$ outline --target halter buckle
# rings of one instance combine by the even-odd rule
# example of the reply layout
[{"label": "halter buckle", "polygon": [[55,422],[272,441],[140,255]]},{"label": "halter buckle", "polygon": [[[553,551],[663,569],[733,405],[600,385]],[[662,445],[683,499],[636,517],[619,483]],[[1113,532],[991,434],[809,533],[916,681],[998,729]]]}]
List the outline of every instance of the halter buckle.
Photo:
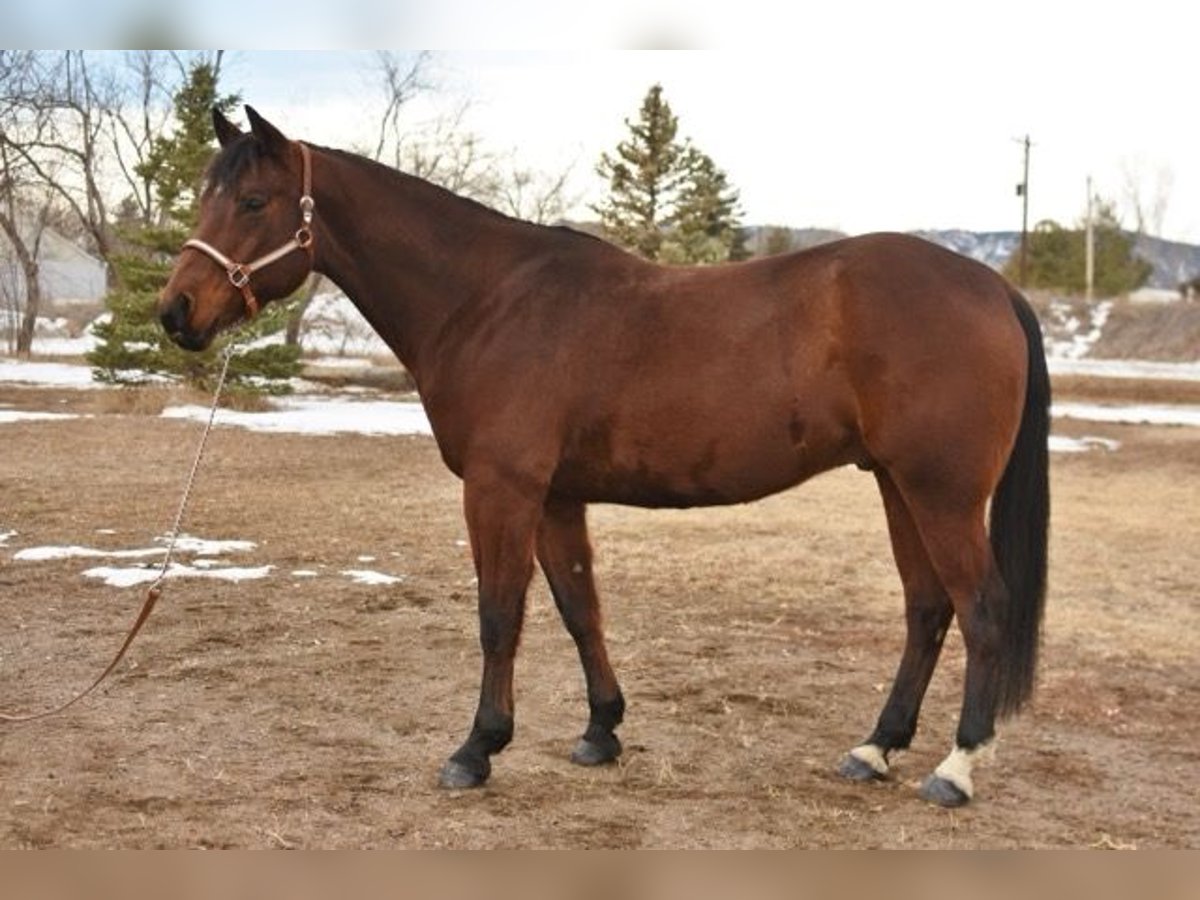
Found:
[{"label": "halter buckle", "polygon": [[232,285],[240,290],[248,284],[251,274],[244,265],[238,264],[228,269],[228,278]]}]

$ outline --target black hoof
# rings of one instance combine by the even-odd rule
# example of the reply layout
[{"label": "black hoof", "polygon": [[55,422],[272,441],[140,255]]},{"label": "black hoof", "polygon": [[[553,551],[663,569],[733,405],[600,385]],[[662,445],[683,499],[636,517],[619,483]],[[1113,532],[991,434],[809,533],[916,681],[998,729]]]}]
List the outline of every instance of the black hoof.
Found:
[{"label": "black hoof", "polygon": [[838,773],[841,777],[858,782],[882,781],[886,779],[886,775],[879,772],[868,763],[851,754],[847,754],[838,766]]},{"label": "black hoof", "polygon": [[619,739],[612,733],[606,735],[592,738],[586,736],[581,738],[573,750],[570,758],[573,763],[583,766],[596,766],[615,761],[620,755],[622,749]]},{"label": "black hoof", "polygon": [[970,800],[970,796],[948,780],[936,775],[930,775],[921,786],[920,795],[924,800],[944,808],[956,808],[966,805]]},{"label": "black hoof", "polygon": [[439,776],[439,784],[442,788],[451,789],[468,789],[482,786],[486,781],[490,773],[490,764],[485,757],[482,766],[450,758],[444,765]]}]

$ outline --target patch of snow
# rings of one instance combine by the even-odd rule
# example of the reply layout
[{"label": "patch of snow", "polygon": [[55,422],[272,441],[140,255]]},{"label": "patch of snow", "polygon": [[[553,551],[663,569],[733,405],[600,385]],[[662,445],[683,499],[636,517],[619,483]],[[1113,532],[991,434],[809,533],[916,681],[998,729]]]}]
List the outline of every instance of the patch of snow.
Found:
[{"label": "patch of snow", "polygon": [[79,546],[43,546],[28,548],[17,552],[12,559],[19,561],[45,561],[78,558],[98,558],[131,559],[163,555],[166,550],[159,548],[108,551]]},{"label": "patch of snow", "polygon": [[[182,533],[177,539],[175,545],[176,551],[205,556],[213,556],[228,553],[250,551],[257,547],[257,543],[246,540],[212,540],[200,538]],[[166,544],[170,541],[168,536],[161,536],[155,539],[159,543]]]},{"label": "patch of snow", "polygon": [[1051,303],[1047,315],[1045,342],[1046,352],[1049,357],[1064,359],[1078,359],[1087,355],[1101,336],[1113,307],[1113,300],[1098,302],[1089,311],[1089,320],[1086,326],[1070,313],[1070,307],[1058,299]]},{"label": "patch of snow", "polygon": [[1051,452],[1072,453],[1087,452],[1096,449],[1102,449],[1110,452],[1118,450],[1121,442],[1114,440],[1100,437],[1090,436],[1075,438],[1057,435],[1051,435],[1049,439],[1049,448]]},{"label": "patch of snow", "polygon": [[77,414],[41,412],[27,412],[12,410],[0,410],[0,424],[10,424],[18,422],[43,421],[59,421],[80,418]]},{"label": "patch of snow", "polygon": [[340,573],[349,577],[356,583],[366,585],[387,585],[399,583],[403,581],[402,577],[389,575],[371,570],[356,570],[345,570]]},{"label": "patch of snow", "polygon": [[1154,404],[1109,406],[1098,404],[1070,402],[1054,404],[1050,413],[1055,417],[1106,423],[1193,426],[1200,427],[1200,406]]},{"label": "patch of snow", "polygon": [[[264,412],[242,412],[230,410],[219,410],[216,417],[216,425],[240,427],[259,432],[322,435],[353,433],[368,435],[430,435],[432,430],[422,406],[414,402],[384,401],[364,401],[310,397],[290,397],[279,400],[280,409]],[[162,417],[203,422],[208,420],[209,408],[200,406],[167,407],[162,413]]]},{"label": "patch of snow", "polygon": [[[166,575],[167,579],[196,577],[237,582],[266,578],[274,567],[270,565],[256,567],[201,568],[178,564],[171,564]],[[102,579],[107,585],[115,587],[129,587],[152,582],[158,578],[159,569],[138,566],[121,568],[115,567],[98,567],[87,570],[82,573],[85,577]]]},{"label": "patch of snow", "polygon": [[314,570],[301,569],[299,570],[293,570],[290,574],[294,577],[308,578],[317,577],[319,573]]},{"label": "patch of snow", "polygon": [[[143,548],[122,550],[108,550],[79,546],[42,546],[18,551],[13,558],[19,561],[42,561],[83,558],[137,559],[165,555],[166,547]],[[207,540],[188,535],[180,535],[175,546],[176,552],[187,553],[203,556],[212,556],[233,552],[253,550],[257,546],[254,542],[242,540]],[[156,542],[166,545],[169,539],[163,536],[156,538]]]},{"label": "patch of snow", "polygon": [[1048,358],[1049,371],[1053,375],[1080,375],[1109,378],[1193,381],[1200,381],[1200,362],[1186,363],[1132,360]]},{"label": "patch of snow", "polygon": [[17,531],[8,531],[0,530],[0,546],[4,546],[8,540],[18,535]]},{"label": "patch of snow", "polygon": [[60,363],[53,363],[10,360],[0,360],[0,382],[53,387],[64,387],[82,389],[93,389],[103,386],[93,380],[91,369],[85,366]]}]

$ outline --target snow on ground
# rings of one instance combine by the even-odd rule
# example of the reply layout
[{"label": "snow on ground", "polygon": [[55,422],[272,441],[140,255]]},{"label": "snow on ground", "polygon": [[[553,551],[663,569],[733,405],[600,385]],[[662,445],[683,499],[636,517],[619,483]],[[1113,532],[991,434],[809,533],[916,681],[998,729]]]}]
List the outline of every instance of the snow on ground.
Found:
[{"label": "snow on ground", "polygon": [[0,424],[7,424],[25,421],[46,421],[71,419],[80,417],[74,414],[41,412],[28,412],[0,409]]},{"label": "snow on ground", "polygon": [[[238,582],[266,578],[275,567],[270,565],[258,567],[215,567],[197,565],[191,566],[173,563],[165,574],[167,579],[194,577]],[[84,577],[100,579],[107,585],[115,587],[130,587],[153,582],[158,578],[160,569],[156,567],[97,567],[86,570],[82,573]]]},{"label": "snow on ground", "polygon": [[1058,435],[1051,435],[1049,439],[1049,448],[1051,452],[1070,453],[1080,453],[1098,449],[1105,450],[1110,452],[1119,449],[1120,441],[1094,436],[1087,436],[1076,438]]},{"label": "snow on ground", "polygon": [[[143,558],[166,555],[169,536],[161,536],[154,540],[163,546],[120,550],[103,550],[95,548],[78,546],[47,546],[26,548],[14,554],[13,559],[19,561],[41,561],[77,558],[102,558],[125,559]],[[178,537],[175,544],[175,552],[189,553],[201,556],[212,556],[235,552],[246,552],[255,549],[257,545],[253,541],[237,540],[208,540],[184,534]]]},{"label": "snow on ground", "polygon": [[1109,300],[1096,303],[1089,311],[1089,320],[1086,325],[1073,314],[1070,304],[1055,299],[1048,309],[1044,326],[1046,351],[1049,357],[1067,359],[1078,359],[1087,355],[1101,336],[1113,307],[1113,302]]},{"label": "snow on ground", "polygon": [[[124,566],[110,565],[95,566],[82,571],[82,577],[99,579],[114,587],[130,587],[150,583],[158,578],[169,537],[163,536],[154,540],[161,546],[118,549],[102,549],[74,545],[30,547],[18,550],[11,557],[12,562],[31,563],[77,559],[144,560]],[[233,553],[247,553],[257,549],[257,543],[247,540],[212,540],[184,534],[179,536],[175,545],[176,554],[196,556],[190,563],[172,562],[167,571],[165,578],[204,578],[238,582],[269,577],[275,567],[269,564],[259,566],[229,565],[220,560],[208,558]],[[386,586],[401,582],[404,576],[363,569],[349,569],[339,573],[355,583],[370,586]],[[0,547],[5,547],[10,539],[17,536],[17,532],[0,529]],[[316,577],[320,574],[314,570],[298,570],[290,574],[295,577]]]},{"label": "snow on ground", "polygon": [[1052,410],[1053,417],[1107,423],[1188,426],[1200,426],[1200,406],[1155,404],[1137,405],[1112,405],[1068,402],[1054,404]]},{"label": "snow on ground", "polygon": [[[95,322],[91,323],[80,333],[75,333],[77,329],[70,320],[64,317],[53,318],[42,316],[36,319],[32,348],[35,354],[45,356],[80,356],[96,347],[97,341],[91,330]],[[0,309],[0,334],[15,335],[21,324],[21,315],[14,311]]]},{"label": "snow on ground", "polygon": [[1105,378],[1189,381],[1200,381],[1200,362],[1184,363],[1129,360],[1085,359],[1074,359],[1050,357],[1047,362],[1051,375],[1081,375]]},{"label": "snow on ground", "polygon": [[404,579],[402,577],[390,575],[372,570],[354,569],[350,570],[344,570],[340,573],[350,578],[356,583],[366,585],[389,585],[399,583]]},{"label": "snow on ground", "polygon": [[47,387],[58,387],[84,389],[92,389],[104,386],[92,380],[92,371],[88,366],[79,365],[0,359],[0,382]]},{"label": "snow on ground", "polygon": [[[385,435],[432,434],[431,426],[420,403],[310,396],[281,398],[277,410],[255,413],[218,410],[216,424],[243,428],[260,432],[324,435],[351,433],[370,435]],[[168,407],[161,415],[166,418],[207,421],[209,409],[198,406]]]}]

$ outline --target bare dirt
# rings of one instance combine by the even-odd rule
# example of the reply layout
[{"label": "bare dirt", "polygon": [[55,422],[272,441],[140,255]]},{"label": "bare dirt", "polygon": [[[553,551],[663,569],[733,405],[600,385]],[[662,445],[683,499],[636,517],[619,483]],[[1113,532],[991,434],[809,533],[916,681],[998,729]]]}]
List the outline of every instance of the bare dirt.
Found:
[{"label": "bare dirt", "polygon": [[[1039,690],[1032,708],[1003,727],[996,762],[976,772],[977,801],[958,812],[931,808],[916,797],[916,786],[950,748],[960,697],[962,644],[952,636],[929,694],[918,738],[885,784],[851,785],[833,774],[840,756],[871,730],[904,640],[901,600],[873,480],[844,469],[757,505],[667,513],[597,506],[591,516],[611,654],[629,702],[620,764],[590,771],[566,759],[587,718],[580,668],[542,581],[535,581],[517,669],[517,734],[483,790],[447,793],[436,786],[437,769],[466,733],[477,696],[479,666],[473,579],[460,512],[459,487],[428,438],[274,436],[223,428],[215,432],[186,529],[193,535],[256,541],[228,563],[276,567],[258,582],[175,580],[125,662],[99,692],[57,719],[0,729],[0,847],[1200,847],[1200,675],[1200,564],[1197,553],[1200,437],[1196,430],[1058,423],[1057,432],[1116,437],[1120,451],[1055,456],[1052,577]],[[98,412],[90,418],[0,425],[0,532],[17,531],[0,548],[0,709],[35,709],[63,699],[103,668],[141,601],[139,588],[110,588],[81,574],[95,560],[15,561],[15,552],[33,546],[145,547],[169,526],[199,426],[112,410],[103,393],[0,388],[0,402],[19,408]],[[359,586],[340,573],[360,567],[404,575],[398,586]]]}]

